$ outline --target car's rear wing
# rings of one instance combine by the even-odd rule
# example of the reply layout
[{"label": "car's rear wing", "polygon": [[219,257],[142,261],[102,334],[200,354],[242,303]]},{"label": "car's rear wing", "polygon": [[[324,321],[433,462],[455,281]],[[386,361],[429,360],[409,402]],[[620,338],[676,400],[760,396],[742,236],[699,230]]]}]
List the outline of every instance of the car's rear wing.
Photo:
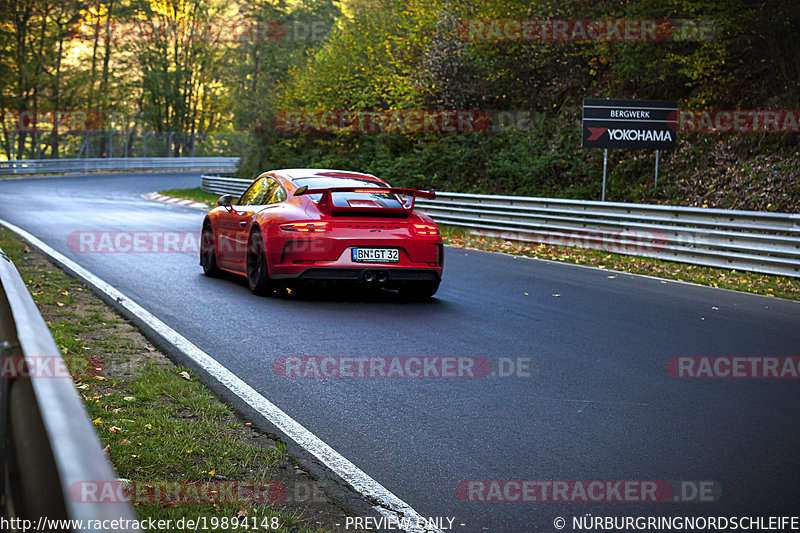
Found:
[{"label": "car's rear wing", "polygon": [[[319,189],[309,189],[304,186],[299,188],[294,192],[294,196],[321,194],[321,199],[316,203],[320,208],[331,214],[342,213],[371,213],[377,215],[387,215],[394,214],[407,215],[413,210],[416,198],[435,199],[435,191],[422,191],[413,189],[399,188],[371,187],[339,187]],[[393,207],[381,207],[337,206],[333,204],[332,193],[345,193],[347,192],[373,194],[381,194],[410,196],[411,200],[399,208]]]}]

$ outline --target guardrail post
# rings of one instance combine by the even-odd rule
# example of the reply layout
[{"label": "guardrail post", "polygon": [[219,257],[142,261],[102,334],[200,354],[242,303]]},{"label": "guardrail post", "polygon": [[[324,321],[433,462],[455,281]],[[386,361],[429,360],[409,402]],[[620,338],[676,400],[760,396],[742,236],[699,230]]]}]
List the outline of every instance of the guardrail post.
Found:
[{"label": "guardrail post", "polygon": [[603,171],[602,192],[601,201],[605,201],[606,193],[606,180],[607,168],[608,152],[608,148],[604,149]]},{"label": "guardrail post", "polygon": [[[9,386],[5,375],[0,375],[0,509],[4,510],[7,503],[6,498],[6,481],[7,477],[6,473],[7,457],[8,427]],[[19,344],[13,344],[7,341],[3,341],[0,345],[0,369],[6,368],[6,358],[19,354]]]}]

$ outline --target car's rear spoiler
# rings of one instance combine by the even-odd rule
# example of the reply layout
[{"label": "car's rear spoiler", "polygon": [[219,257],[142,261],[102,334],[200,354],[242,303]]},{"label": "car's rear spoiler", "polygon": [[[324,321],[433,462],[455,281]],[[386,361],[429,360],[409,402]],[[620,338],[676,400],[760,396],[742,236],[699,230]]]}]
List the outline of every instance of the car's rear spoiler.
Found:
[{"label": "car's rear spoiler", "polygon": [[340,187],[320,189],[309,189],[304,186],[297,189],[292,195],[297,196],[315,194],[322,194],[321,199],[317,202],[318,206],[331,214],[344,212],[351,213],[370,213],[377,214],[378,209],[371,207],[343,206],[334,206],[332,199],[332,193],[356,192],[361,193],[396,194],[400,195],[411,196],[410,203],[400,208],[388,207],[379,208],[380,215],[397,214],[408,214],[413,210],[416,198],[435,199],[435,194],[434,190],[422,191],[413,189],[399,188],[371,187]]}]

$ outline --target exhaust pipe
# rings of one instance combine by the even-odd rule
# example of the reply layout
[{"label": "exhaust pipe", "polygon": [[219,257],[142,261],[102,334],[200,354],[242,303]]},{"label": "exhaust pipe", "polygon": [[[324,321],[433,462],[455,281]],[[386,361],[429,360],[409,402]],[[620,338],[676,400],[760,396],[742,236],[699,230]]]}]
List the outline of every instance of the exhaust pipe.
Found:
[{"label": "exhaust pipe", "polygon": [[386,282],[388,278],[388,272],[384,271],[378,271],[376,275],[376,280],[377,282],[382,284]]},{"label": "exhaust pipe", "polygon": [[363,278],[365,282],[370,283],[374,281],[375,277],[373,271],[372,271],[367,270],[364,274]]}]

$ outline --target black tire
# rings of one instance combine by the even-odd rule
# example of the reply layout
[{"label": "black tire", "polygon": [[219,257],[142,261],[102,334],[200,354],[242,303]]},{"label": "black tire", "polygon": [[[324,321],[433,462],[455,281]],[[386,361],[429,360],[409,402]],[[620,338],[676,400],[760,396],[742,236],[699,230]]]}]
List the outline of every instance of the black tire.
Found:
[{"label": "black tire", "polygon": [[439,281],[420,281],[418,282],[410,282],[398,288],[398,292],[401,297],[408,300],[425,300],[433,296],[438,290],[440,283]]},{"label": "black tire", "polygon": [[200,263],[203,269],[204,275],[211,277],[215,277],[219,276],[221,272],[217,265],[215,243],[213,231],[210,225],[206,224],[203,228],[201,235],[200,250]]},{"label": "black tire", "polygon": [[248,285],[251,291],[257,295],[269,295],[272,291],[272,285],[269,278],[267,258],[262,235],[259,230],[254,230],[251,235],[248,244],[248,248],[246,261]]}]

